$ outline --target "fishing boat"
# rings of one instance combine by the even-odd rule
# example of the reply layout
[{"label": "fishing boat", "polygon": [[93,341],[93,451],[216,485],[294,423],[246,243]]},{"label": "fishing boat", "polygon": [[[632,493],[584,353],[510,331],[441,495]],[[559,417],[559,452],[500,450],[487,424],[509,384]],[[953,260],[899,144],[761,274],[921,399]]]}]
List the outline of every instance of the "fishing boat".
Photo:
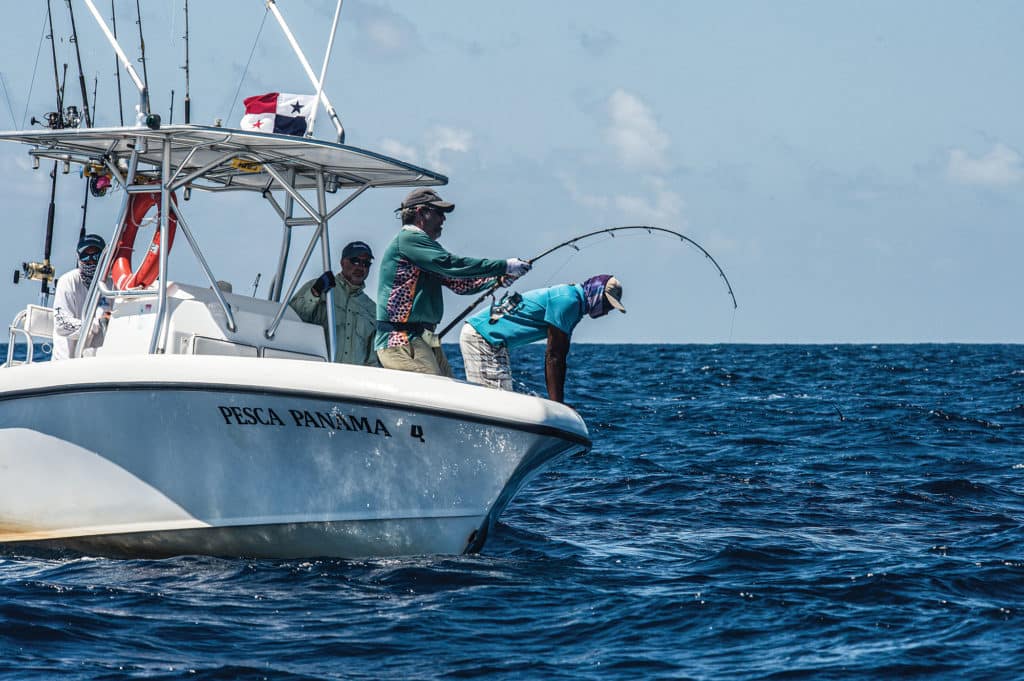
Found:
[{"label": "fishing boat", "polygon": [[[188,554],[282,558],[325,556],[353,558],[479,552],[499,516],[526,482],[556,459],[591,448],[587,425],[572,408],[538,397],[493,390],[442,377],[332,363],[336,340],[332,318],[326,340],[322,326],[303,323],[287,305],[307,264],[318,250],[324,270],[331,267],[329,220],[367,190],[444,185],[445,175],[336,141],[189,124],[161,126],[141,105],[138,126],[0,132],[0,141],[27,144],[33,161],[51,160],[105,176],[122,190],[121,209],[96,272],[110,274],[116,253],[132,247],[133,216],[152,208],[160,217],[147,258],[155,280],[128,288],[109,276],[94,276],[82,318],[92,319],[101,301],[112,309],[102,344],[91,357],[81,342],[71,361],[16,363],[10,354],[0,374],[0,543],[65,548],[100,555],[151,557]],[[192,191],[245,193],[263,201],[282,222],[282,241],[264,246],[279,255],[268,300],[222,290],[201,244],[204,227],[188,222],[184,200]],[[31,361],[33,345],[47,336],[51,310],[31,304],[12,323],[10,349],[23,342]],[[173,280],[167,254],[175,232],[206,278],[200,283]],[[315,230],[296,264],[291,252],[292,229],[305,224]],[[134,73],[130,62],[107,32],[127,72]],[[327,104],[322,75],[316,84],[318,100]],[[286,287],[286,269],[296,272]]]}]

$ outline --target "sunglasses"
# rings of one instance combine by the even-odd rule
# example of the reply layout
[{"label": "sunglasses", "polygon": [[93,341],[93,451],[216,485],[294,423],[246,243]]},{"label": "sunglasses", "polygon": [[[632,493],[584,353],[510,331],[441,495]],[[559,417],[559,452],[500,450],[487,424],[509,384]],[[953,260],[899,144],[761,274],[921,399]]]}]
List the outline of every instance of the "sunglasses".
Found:
[{"label": "sunglasses", "polygon": [[359,265],[368,268],[372,265],[372,260],[365,258],[349,258],[350,262],[355,265]]},{"label": "sunglasses", "polygon": [[84,262],[96,262],[100,259],[101,252],[99,251],[98,251],[84,253],[79,255],[79,259]]}]

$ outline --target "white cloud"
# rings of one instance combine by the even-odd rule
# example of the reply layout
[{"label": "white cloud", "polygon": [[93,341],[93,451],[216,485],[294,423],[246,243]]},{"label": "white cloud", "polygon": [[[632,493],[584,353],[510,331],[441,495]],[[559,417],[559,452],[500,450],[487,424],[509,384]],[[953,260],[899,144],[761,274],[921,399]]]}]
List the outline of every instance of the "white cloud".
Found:
[{"label": "white cloud", "polygon": [[442,160],[442,153],[452,152],[465,153],[470,150],[472,141],[472,133],[467,130],[442,126],[436,126],[430,132],[425,147],[425,157],[430,168],[446,173],[450,172],[451,168]]},{"label": "white cloud", "polygon": [[608,100],[609,124],[605,136],[625,166],[642,169],[652,172],[661,172],[668,168],[666,152],[670,144],[669,136],[660,129],[650,109],[637,97],[619,89],[612,94]]},{"label": "white cloud", "polygon": [[380,146],[382,153],[400,160],[412,163],[418,163],[418,155],[417,150],[413,147],[405,145],[398,141],[390,138],[386,138],[381,141]]},{"label": "white cloud", "polygon": [[666,188],[664,181],[658,178],[651,178],[650,183],[653,190],[653,196],[625,195],[617,195],[614,200],[616,207],[627,219],[644,223],[653,223],[657,227],[661,223],[666,223],[674,220],[680,216],[683,206],[683,201],[680,195]]},{"label": "white cloud", "polygon": [[955,183],[995,187],[1002,187],[1017,183],[1024,177],[1021,155],[1012,149],[998,142],[989,153],[973,159],[968,152],[958,148],[950,151],[947,169],[947,177]]},{"label": "white cloud", "polygon": [[359,29],[356,33],[357,48],[363,53],[383,61],[398,61],[411,58],[422,51],[423,45],[416,27],[407,17],[386,7],[363,2],[352,2],[346,14],[347,18]]},{"label": "white cloud", "polygon": [[466,153],[470,151],[473,137],[472,132],[462,129],[444,126],[436,126],[427,132],[422,145],[410,146],[392,138],[381,139],[380,148],[384,154],[405,161],[418,164],[422,161],[428,169],[444,173],[452,173],[452,168],[444,158],[453,153]]},{"label": "white cloud", "polygon": [[600,210],[606,210],[609,204],[609,199],[603,196],[588,194],[580,190],[575,178],[565,173],[561,173],[559,176],[562,182],[563,186],[568,192],[573,201],[585,207]]}]

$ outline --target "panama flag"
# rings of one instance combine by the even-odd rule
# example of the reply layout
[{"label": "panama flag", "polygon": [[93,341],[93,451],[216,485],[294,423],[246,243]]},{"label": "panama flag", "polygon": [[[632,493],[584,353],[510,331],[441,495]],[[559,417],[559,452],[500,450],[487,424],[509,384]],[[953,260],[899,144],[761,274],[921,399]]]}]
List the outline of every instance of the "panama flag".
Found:
[{"label": "panama flag", "polygon": [[245,113],[240,122],[240,128],[245,130],[301,136],[306,133],[309,119],[314,110],[316,95],[300,95],[284,93],[268,93],[244,99]]}]

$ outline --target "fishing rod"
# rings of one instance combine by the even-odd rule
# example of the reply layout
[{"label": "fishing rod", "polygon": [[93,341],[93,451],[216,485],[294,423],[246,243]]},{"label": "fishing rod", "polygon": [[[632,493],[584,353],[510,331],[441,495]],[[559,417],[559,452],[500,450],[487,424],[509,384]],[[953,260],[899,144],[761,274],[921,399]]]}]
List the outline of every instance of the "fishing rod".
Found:
[{"label": "fishing rod", "polygon": [[[563,248],[570,247],[579,252],[577,242],[603,234],[612,234],[622,231],[643,230],[650,234],[657,231],[673,235],[697,248],[713,263],[726,286],[735,310],[738,305],[730,283],[722,268],[706,249],[689,237],[676,231],[660,227],[641,225],[631,225],[606,228],[589,232],[564,241],[527,260],[531,265],[543,258]],[[444,328],[436,337],[441,338],[460,322],[501,285],[501,278],[485,291]]]},{"label": "fishing rod", "polygon": [[140,3],[139,0],[136,0],[137,16],[136,24],[138,25],[140,49],[140,57],[139,61],[142,65],[143,71],[143,83],[146,90],[148,93],[148,78],[143,31]]},{"label": "fishing rod", "polygon": [[74,45],[78,71],[79,85],[82,99],[83,115],[86,127],[91,128],[92,124],[86,84],[82,64],[75,20],[72,3],[71,0],[65,0],[69,14],[72,32],[71,41]]},{"label": "fishing rod", "polygon": [[[120,125],[124,127],[123,103],[120,70],[120,66],[116,52],[115,55],[115,70],[118,98],[118,108],[120,120]],[[111,19],[114,38],[116,42],[117,35],[116,22],[116,16],[114,0],[111,0]]]},{"label": "fishing rod", "polygon": [[[51,178],[50,198],[48,206],[44,245],[43,261],[39,263],[22,263],[22,270],[27,278],[40,280],[40,302],[43,307],[48,306],[50,292],[49,283],[53,280],[54,270],[50,262],[55,216],[55,199],[57,179],[57,161],[55,160],[50,174]],[[63,101],[63,90],[58,74],[54,31],[53,26],[51,1],[47,0],[47,17],[51,43],[51,51],[57,107],[56,112],[47,116],[47,122],[50,128],[64,128]],[[18,280],[18,272],[15,272],[15,284]]]},{"label": "fishing rod", "polygon": [[[83,113],[86,128],[92,128],[92,123],[87,88],[82,63],[75,19],[71,0],[65,0],[68,9],[72,31],[71,41],[74,45],[78,71],[79,85],[82,99]],[[82,212],[82,219],[80,229],[79,238],[83,237],[86,233],[87,214],[90,190],[88,178],[85,183],[83,202],[81,206]]]},{"label": "fishing rod", "polygon": [[[85,184],[83,202],[81,206],[82,212],[82,219],[79,234],[79,241],[86,235],[87,213],[90,195],[94,190],[94,178],[87,175],[85,178]],[[94,114],[96,110],[97,99],[98,77],[95,77],[92,95],[92,110]],[[102,193],[97,192],[97,196],[102,196]]]},{"label": "fishing rod", "polygon": [[55,38],[53,26],[51,1],[47,0],[47,17],[49,29],[49,38],[51,41],[51,50],[53,71],[57,100],[57,108],[55,116],[51,114],[47,116],[48,127],[55,128],[63,128],[63,90],[58,72],[56,51],[55,46]]},{"label": "fishing rod", "polygon": [[190,124],[190,72],[189,49],[189,5],[188,0],[184,0],[184,9],[185,31],[184,35],[185,51],[185,62],[183,67],[185,79],[184,110],[184,124]]}]

